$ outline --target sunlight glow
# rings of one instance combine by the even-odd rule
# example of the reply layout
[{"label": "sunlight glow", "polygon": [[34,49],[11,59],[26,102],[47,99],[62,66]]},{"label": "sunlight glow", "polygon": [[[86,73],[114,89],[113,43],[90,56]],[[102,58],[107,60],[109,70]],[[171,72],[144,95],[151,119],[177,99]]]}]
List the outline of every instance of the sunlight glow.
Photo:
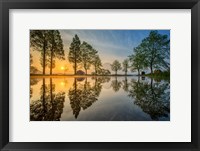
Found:
[{"label": "sunlight glow", "polygon": [[63,82],[59,83],[62,85],[60,86],[65,86],[65,83]]}]

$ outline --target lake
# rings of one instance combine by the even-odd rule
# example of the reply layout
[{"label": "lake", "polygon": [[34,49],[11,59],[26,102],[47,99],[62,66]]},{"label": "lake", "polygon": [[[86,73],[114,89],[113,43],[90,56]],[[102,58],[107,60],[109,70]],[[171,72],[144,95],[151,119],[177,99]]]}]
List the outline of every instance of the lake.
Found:
[{"label": "lake", "polygon": [[165,80],[157,80],[146,77],[130,76],[111,76],[77,77],[72,77],[68,76],[59,77],[35,78],[31,77],[30,82],[30,120],[33,121],[170,121],[170,82]]}]

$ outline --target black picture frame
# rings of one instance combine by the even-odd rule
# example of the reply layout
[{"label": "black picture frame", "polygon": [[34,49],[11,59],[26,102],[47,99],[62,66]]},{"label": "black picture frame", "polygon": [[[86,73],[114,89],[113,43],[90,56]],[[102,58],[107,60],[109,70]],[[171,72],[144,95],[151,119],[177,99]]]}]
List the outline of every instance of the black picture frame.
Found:
[{"label": "black picture frame", "polygon": [[[200,68],[200,55],[199,51],[200,47],[200,4],[199,0],[56,0],[0,0],[0,62],[0,124],[0,146],[1,150],[48,150],[138,150],[142,151],[147,150],[161,150],[165,151],[169,150],[184,151],[200,151],[200,105],[199,101],[200,93],[198,93],[199,88],[200,84],[199,79],[200,71],[199,66]],[[191,113],[192,117],[191,126],[191,135],[192,137],[191,142],[165,142],[161,143],[157,142],[142,142],[138,143],[122,142],[95,142],[93,143],[89,142],[85,143],[81,142],[75,142],[57,143],[59,142],[49,143],[45,142],[43,143],[33,142],[35,143],[27,142],[9,142],[9,74],[9,9],[191,9],[191,52],[192,56],[191,69],[192,69],[191,76],[191,92],[192,96],[191,98],[192,104]]]}]

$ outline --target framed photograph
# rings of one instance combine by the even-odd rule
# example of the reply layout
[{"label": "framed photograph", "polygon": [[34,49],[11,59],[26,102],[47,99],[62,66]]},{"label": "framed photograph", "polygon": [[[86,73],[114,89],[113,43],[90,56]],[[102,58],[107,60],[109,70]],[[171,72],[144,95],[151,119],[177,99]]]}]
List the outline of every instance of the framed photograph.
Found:
[{"label": "framed photograph", "polygon": [[199,15],[200,4],[198,0],[191,1],[187,0],[174,1],[166,0],[161,1],[153,0],[149,1],[141,0],[90,1],[86,0],[78,1],[62,0],[58,1],[52,0],[14,0],[1,0],[0,7],[0,27],[1,36],[0,43],[1,48],[0,55],[0,75],[1,136],[1,150],[115,150],[146,150],[200,150],[199,141],[199,109],[200,109],[198,92],[199,86],[199,32]]}]

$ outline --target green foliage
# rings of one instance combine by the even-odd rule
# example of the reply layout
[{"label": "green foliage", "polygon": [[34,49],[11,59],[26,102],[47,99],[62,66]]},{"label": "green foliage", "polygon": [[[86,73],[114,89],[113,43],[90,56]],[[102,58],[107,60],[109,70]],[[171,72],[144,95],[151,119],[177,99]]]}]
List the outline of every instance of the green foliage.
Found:
[{"label": "green foliage", "polygon": [[93,103],[97,101],[99,96],[101,92],[102,86],[101,82],[96,77],[94,85],[92,86],[90,82],[87,81],[87,78],[86,78],[84,83],[79,83],[77,79],[75,77],[73,87],[69,89],[68,95],[70,102],[71,107],[73,111],[74,116],[77,120],[79,114],[81,110],[81,109],[85,110],[90,107]]},{"label": "green foliage", "polygon": [[130,86],[130,90],[128,91],[128,95],[129,97],[134,99],[134,104],[138,105],[145,113],[149,114],[152,120],[159,120],[160,117],[168,117],[168,115],[170,112],[170,97],[168,89],[169,91],[170,84],[166,82],[164,83],[158,83],[151,79],[151,82],[149,82],[131,81]]},{"label": "green foliage", "polygon": [[[95,74],[99,74],[98,73],[102,66],[101,60],[98,54],[97,54],[95,55],[94,56],[92,62],[93,65],[95,70]],[[96,52],[97,52],[97,51],[96,50]]]},{"label": "green foliage", "polygon": [[125,59],[122,64],[123,68],[122,70],[126,73],[125,74],[126,76],[128,71],[129,65],[129,60],[127,59]]},{"label": "green foliage", "polygon": [[110,75],[112,73],[110,71],[106,69],[100,68],[98,71],[98,75]]},{"label": "green foliage", "polygon": [[85,69],[85,73],[87,74],[87,70],[91,68],[90,67],[92,63],[95,52],[93,51],[95,51],[92,47],[91,45],[84,41],[81,45],[80,47],[81,53],[81,63],[84,69]]},{"label": "green foliage", "polygon": [[64,59],[63,41],[62,40],[60,33],[58,30],[31,30],[30,33],[30,45],[33,50],[41,52],[41,54],[40,63],[43,68],[43,74],[45,74],[45,67],[48,65],[50,69],[50,74],[52,74],[52,70],[55,66],[55,63],[54,58]]},{"label": "green foliage", "polygon": [[129,58],[129,59],[131,63],[131,70],[133,71],[137,70],[138,72],[138,74],[140,74],[140,70],[148,67],[150,70],[152,75],[154,69],[165,69],[169,70],[169,66],[170,66],[169,62],[170,50],[169,52],[170,46],[170,40],[169,40],[167,35],[162,35],[157,32],[159,31],[151,31],[148,37],[143,39],[141,43],[135,48],[134,49],[134,54],[130,55]]},{"label": "green foliage", "polygon": [[114,92],[118,92],[120,89],[122,85],[122,82],[118,81],[116,76],[115,80],[111,81],[111,87],[113,88]]},{"label": "green foliage", "polygon": [[49,31],[47,30],[31,30],[30,33],[30,45],[34,51],[35,50],[41,52],[41,65],[43,68],[43,74],[45,74],[45,68],[47,64],[46,61],[46,56],[49,46],[50,48],[49,41]]},{"label": "green foliage", "polygon": [[146,68],[147,65],[147,61],[144,59],[146,58],[145,54],[143,50],[139,45],[138,47],[134,48],[134,54],[133,54],[129,56],[129,60],[131,64],[130,66],[131,68],[132,73],[133,71],[137,71],[139,76],[140,74],[140,70]]},{"label": "green foliage", "polygon": [[111,69],[116,72],[115,73],[117,76],[117,71],[122,69],[120,62],[117,60],[115,60],[111,65]]},{"label": "green foliage", "polygon": [[50,47],[48,55],[50,56],[48,60],[48,65],[50,69],[50,74],[52,74],[52,69],[55,68],[55,62],[54,58],[58,58],[59,59],[64,60],[64,55],[63,42],[59,31],[57,30],[50,30],[49,33],[49,39]]},{"label": "green foliage", "polygon": [[73,66],[74,70],[74,74],[76,74],[77,68],[77,64],[81,62],[81,53],[80,48],[81,42],[78,36],[79,35],[75,35],[75,37],[73,39],[71,44],[70,45],[69,52],[68,56],[69,62],[74,64]]},{"label": "green foliage", "polygon": [[170,71],[169,70],[165,71],[158,70],[154,70],[154,73],[150,74],[147,74],[148,77],[152,77],[157,81],[159,81],[163,79],[169,81],[170,81]]},{"label": "green foliage", "polygon": [[55,83],[54,85],[51,78],[50,81],[49,85],[47,85],[44,77],[43,82],[43,83],[40,90],[41,97],[37,100],[32,101],[30,105],[30,120],[33,121],[59,121],[63,112],[65,97],[65,92],[62,92],[62,91],[58,93],[55,92]]},{"label": "green foliage", "polygon": [[147,64],[151,71],[152,74],[153,72],[153,68],[155,68],[157,69],[169,67],[169,62],[168,64],[167,59],[169,59],[169,50],[170,46],[169,44],[170,42],[167,35],[162,35],[157,32],[159,31],[151,31],[148,37],[144,39],[140,45],[141,49],[143,49],[145,58],[145,60]]}]

